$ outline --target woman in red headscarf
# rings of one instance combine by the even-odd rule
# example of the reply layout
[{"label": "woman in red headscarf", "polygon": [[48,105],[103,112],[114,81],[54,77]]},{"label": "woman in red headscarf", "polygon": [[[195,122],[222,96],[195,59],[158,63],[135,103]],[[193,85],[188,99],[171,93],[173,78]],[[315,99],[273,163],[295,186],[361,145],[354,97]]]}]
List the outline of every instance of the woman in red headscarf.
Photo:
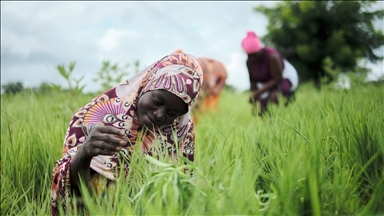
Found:
[{"label": "woman in red headscarf", "polygon": [[250,97],[250,102],[253,103],[259,100],[260,108],[259,115],[262,115],[267,109],[268,102],[278,104],[278,98],[277,93],[281,93],[285,97],[290,98],[293,94],[298,84],[298,76],[294,67],[287,61],[283,57],[277,50],[271,47],[264,47],[254,31],[248,31],[246,36],[242,42],[242,47],[248,56],[246,63],[249,75],[251,96]]}]

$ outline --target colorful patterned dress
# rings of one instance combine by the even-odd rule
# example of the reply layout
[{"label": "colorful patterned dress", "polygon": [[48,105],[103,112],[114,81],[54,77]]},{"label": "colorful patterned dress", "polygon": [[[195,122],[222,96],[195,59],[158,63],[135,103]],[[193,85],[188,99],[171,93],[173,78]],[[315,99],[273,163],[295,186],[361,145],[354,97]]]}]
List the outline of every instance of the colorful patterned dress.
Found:
[{"label": "colorful patterned dress", "polygon": [[[119,152],[129,155],[136,145],[140,145],[143,152],[149,154],[165,152],[177,159],[174,143],[179,144],[178,150],[187,158],[192,161],[194,160],[194,142],[195,136],[190,115],[190,109],[194,101],[196,100],[203,82],[202,70],[195,57],[189,54],[175,53],[165,57],[154,63],[138,74],[115,87],[97,96],[77,111],[70,122],[65,137],[62,158],[57,161],[52,173],[51,204],[52,215],[59,215],[59,207],[66,211],[66,204],[72,194],[70,168],[72,158],[77,152],[93,129],[99,126],[111,126],[125,130],[125,140],[129,143]],[[171,125],[164,125],[146,133],[140,144],[135,142],[142,129],[140,125],[136,114],[137,102],[142,95],[149,91],[162,89],[168,91],[182,99],[187,105],[189,111],[175,120]],[[99,155],[93,158],[90,165],[92,174],[90,184],[98,191],[115,190],[110,184],[120,176],[115,175],[120,167],[124,167],[127,174],[129,167],[129,163],[119,164],[118,154],[110,156]],[[154,147],[155,140],[162,140],[164,145],[159,149]],[[172,135],[174,129],[177,132],[177,143]]]},{"label": "colorful patterned dress", "polygon": [[197,59],[203,71],[204,77],[204,82],[201,91],[201,95],[198,100],[202,102],[197,102],[198,106],[204,109],[210,110],[213,109],[217,109],[221,93],[224,88],[227,77],[227,72],[224,64],[219,61],[209,58],[201,57]]}]

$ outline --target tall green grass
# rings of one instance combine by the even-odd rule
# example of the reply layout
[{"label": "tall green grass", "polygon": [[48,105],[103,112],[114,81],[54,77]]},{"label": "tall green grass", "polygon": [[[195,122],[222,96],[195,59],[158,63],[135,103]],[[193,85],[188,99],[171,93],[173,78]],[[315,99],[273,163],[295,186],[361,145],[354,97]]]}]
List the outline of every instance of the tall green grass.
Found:
[{"label": "tall green grass", "polygon": [[[284,108],[282,103],[278,106],[271,106],[265,117],[252,116],[247,94],[243,93],[224,92],[221,97],[220,110],[200,116],[196,131],[195,163],[187,163],[188,170],[193,170],[193,177],[183,171],[183,159],[176,164],[142,158],[138,152],[130,169],[135,173],[129,180],[119,179],[116,183],[116,193],[108,195],[108,202],[97,202],[86,195],[85,202],[90,214],[126,215],[130,214],[149,215],[298,215],[308,214],[323,215],[384,215],[384,89],[373,85],[357,86],[347,91],[338,91],[325,88],[320,92],[305,84],[297,93],[295,102]],[[56,160],[60,158],[65,132],[72,114],[94,96],[81,95],[76,97],[63,93],[44,95],[37,95],[33,93],[26,93],[13,96],[1,96],[1,215],[42,215],[49,214],[49,197],[51,172]]]}]

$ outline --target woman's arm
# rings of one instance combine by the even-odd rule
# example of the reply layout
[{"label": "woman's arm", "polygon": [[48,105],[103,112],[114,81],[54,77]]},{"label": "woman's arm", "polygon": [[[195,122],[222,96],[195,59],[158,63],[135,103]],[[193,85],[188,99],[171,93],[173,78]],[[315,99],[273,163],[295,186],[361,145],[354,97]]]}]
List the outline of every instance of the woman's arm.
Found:
[{"label": "woman's arm", "polygon": [[263,93],[267,91],[276,87],[282,80],[282,76],[283,66],[279,58],[278,54],[274,54],[270,56],[269,61],[269,68],[271,73],[272,79],[266,83],[265,84],[262,88],[258,89],[255,91],[253,91],[253,98],[256,99]]},{"label": "woman's arm", "polygon": [[256,83],[256,81],[252,79],[250,67],[250,62],[249,64],[250,59],[248,58],[246,63],[248,71],[249,78],[250,84],[250,91],[252,92],[257,90],[258,89]]},{"label": "woman's arm", "polygon": [[124,140],[124,131],[113,127],[107,126],[99,126],[94,129],[87,138],[72,159],[70,172],[72,189],[79,195],[80,193],[80,180],[81,178],[86,186],[90,180],[90,165],[91,161],[94,156],[103,155],[112,155],[123,148],[121,147],[127,143]]},{"label": "woman's arm", "polygon": [[[179,144],[178,148],[179,150],[179,154],[186,158],[192,162],[194,161],[195,142],[195,138],[194,125],[190,116],[189,119],[188,128],[186,133],[187,133],[184,138],[184,140],[180,141]],[[177,158],[177,155],[175,151],[175,155]]]},{"label": "woman's arm", "polygon": [[[66,136],[62,153],[63,157],[55,162],[55,167],[52,172],[51,204],[51,212],[54,216],[59,215],[59,208],[61,207],[65,212],[67,200],[71,197],[73,191],[79,196],[80,177],[86,185],[89,181],[90,177],[90,161],[94,155],[103,154],[111,154],[117,150],[117,143],[122,146],[125,141],[121,141],[123,132],[116,128],[110,127],[96,127],[86,139],[82,130],[78,127],[71,127],[78,119],[78,117],[74,116],[71,122]],[[108,147],[106,147],[105,142],[108,142]],[[86,141],[81,142],[83,139]],[[109,134],[103,134],[109,132]]]},{"label": "woman's arm", "polygon": [[[192,122],[192,120],[190,117],[189,122],[189,128],[187,133],[184,139],[179,145],[179,150],[182,155],[189,160],[189,161],[194,162],[195,148],[195,137],[194,126]],[[193,170],[189,170],[188,170],[187,166],[184,170],[185,174],[186,173],[189,171],[191,178],[193,175]]]}]

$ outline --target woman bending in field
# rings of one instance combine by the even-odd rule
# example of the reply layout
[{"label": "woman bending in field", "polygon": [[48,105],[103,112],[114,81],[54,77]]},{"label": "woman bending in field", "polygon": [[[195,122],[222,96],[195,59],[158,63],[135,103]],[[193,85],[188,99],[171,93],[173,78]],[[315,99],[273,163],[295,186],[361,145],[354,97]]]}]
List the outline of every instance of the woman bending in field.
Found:
[{"label": "woman bending in field", "polygon": [[249,101],[253,104],[255,101],[259,101],[260,105],[260,110],[259,115],[262,115],[267,109],[268,102],[278,104],[278,100],[277,93],[281,93],[285,97],[287,97],[289,101],[293,95],[298,85],[298,75],[296,69],[286,60],[283,57],[277,50],[271,47],[264,47],[259,39],[253,31],[249,31],[243,40],[242,43],[243,50],[247,53],[248,57],[246,63],[248,69],[249,75],[251,96]]},{"label": "woman bending in field", "polygon": [[[120,163],[118,157],[118,152],[130,155],[136,145],[140,145],[142,151],[146,154],[152,156],[156,141],[162,140],[167,143],[167,151],[173,158],[177,159],[175,143],[178,143],[179,152],[189,160],[194,161],[194,127],[190,115],[190,107],[197,97],[203,82],[203,75],[199,64],[193,55],[181,53],[173,53],[154,63],[138,74],[96,97],[76,112],[70,122],[64,141],[64,146],[61,159],[56,162],[52,175],[51,204],[52,215],[59,215],[59,207],[66,211],[66,203],[73,194],[80,195],[80,178],[89,186],[97,191],[110,189],[113,185],[120,167],[124,167],[125,175],[129,168],[128,162]],[[138,134],[144,132],[143,142],[137,143]],[[177,131],[177,141],[172,135],[172,131]]]},{"label": "woman bending in field", "polygon": [[[200,94],[198,99],[194,105],[194,121],[196,125],[198,119],[197,116],[200,112],[201,113],[208,111],[214,111],[219,109],[219,102],[221,94],[225,87],[227,76],[227,72],[225,67],[223,63],[217,60],[211,58],[205,57],[197,57],[197,60],[200,65],[202,69],[204,78],[204,82],[201,88]],[[182,50],[179,49],[174,52],[177,53],[182,53]]]}]

